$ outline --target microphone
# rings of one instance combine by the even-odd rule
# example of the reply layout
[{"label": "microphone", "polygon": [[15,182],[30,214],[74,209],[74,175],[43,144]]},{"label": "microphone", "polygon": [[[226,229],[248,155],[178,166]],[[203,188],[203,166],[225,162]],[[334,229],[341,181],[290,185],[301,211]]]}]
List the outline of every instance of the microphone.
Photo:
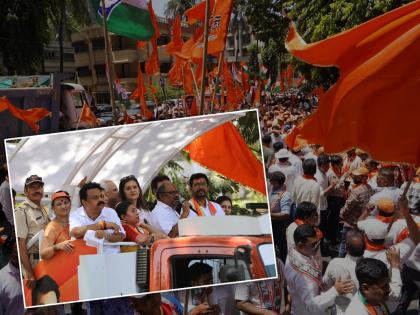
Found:
[{"label": "microphone", "polygon": [[[175,211],[180,215],[181,215],[183,210],[182,208],[182,204],[186,201],[181,195],[179,198],[179,201],[175,208]],[[194,211],[195,212],[194,208],[190,205],[190,207],[189,205],[190,211]]]}]

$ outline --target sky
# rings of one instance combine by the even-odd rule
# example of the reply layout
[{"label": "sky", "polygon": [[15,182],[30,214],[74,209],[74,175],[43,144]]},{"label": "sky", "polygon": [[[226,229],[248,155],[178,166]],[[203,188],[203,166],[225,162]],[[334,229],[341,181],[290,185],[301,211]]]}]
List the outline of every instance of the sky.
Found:
[{"label": "sky", "polygon": [[151,3],[153,3],[153,8],[155,12],[156,15],[160,17],[164,17],[164,12],[166,4],[169,1],[167,0],[155,0]]}]

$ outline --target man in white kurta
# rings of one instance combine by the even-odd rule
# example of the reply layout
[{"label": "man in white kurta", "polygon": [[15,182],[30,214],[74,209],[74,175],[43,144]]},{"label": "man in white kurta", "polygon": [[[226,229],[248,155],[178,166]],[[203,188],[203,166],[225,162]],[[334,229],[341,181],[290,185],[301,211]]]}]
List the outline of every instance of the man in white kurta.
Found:
[{"label": "man in white kurta", "polygon": [[315,229],[306,223],[297,227],[294,233],[294,239],[297,247],[291,249],[286,261],[285,274],[288,290],[292,300],[291,313],[298,315],[324,315],[334,308],[335,302],[338,295],[348,293],[353,291],[354,285],[352,281],[347,279],[343,281],[337,280],[331,288],[325,291],[322,288],[322,262],[316,254],[319,248],[320,241],[317,237]]}]

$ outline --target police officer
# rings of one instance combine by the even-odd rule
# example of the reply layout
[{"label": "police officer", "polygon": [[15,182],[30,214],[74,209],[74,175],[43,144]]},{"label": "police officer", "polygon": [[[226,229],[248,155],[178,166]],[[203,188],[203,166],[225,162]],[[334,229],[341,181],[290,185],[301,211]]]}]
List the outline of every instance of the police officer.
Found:
[{"label": "police officer", "polygon": [[47,211],[45,207],[40,204],[44,194],[44,183],[41,177],[36,175],[32,175],[25,180],[24,192],[26,197],[24,201],[15,208],[16,231],[18,239],[18,243],[21,262],[24,272],[24,276],[27,281],[27,285],[29,289],[32,289],[35,284],[35,279],[32,268],[39,260],[39,250],[38,241],[35,241],[33,245],[28,248],[28,243],[39,231],[43,230],[49,221]]}]

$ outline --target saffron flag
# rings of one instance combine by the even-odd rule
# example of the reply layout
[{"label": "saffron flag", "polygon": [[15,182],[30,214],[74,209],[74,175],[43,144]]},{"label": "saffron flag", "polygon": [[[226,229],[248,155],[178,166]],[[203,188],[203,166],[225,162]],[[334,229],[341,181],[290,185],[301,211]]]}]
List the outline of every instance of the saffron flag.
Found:
[{"label": "saffron flag", "polygon": [[[233,0],[216,0],[213,12],[209,21],[209,25],[208,48],[207,53],[211,55],[215,55],[223,51],[224,51],[226,39],[228,28],[230,22],[230,18],[233,5]],[[197,44],[193,52],[193,58],[202,58],[204,45],[204,34],[203,34]]]},{"label": "saffron flag", "polygon": [[326,153],[337,153],[356,147],[370,153],[374,159],[382,161],[405,162],[420,165],[420,143],[418,135],[418,117],[420,117],[420,107],[416,105],[420,88],[420,14],[420,1],[414,1],[351,29],[316,43],[306,44],[297,33],[295,27],[291,25],[286,41],[286,46],[293,55],[309,63],[322,66],[337,65],[340,69],[340,78],[320,99],[318,110],[298,127],[298,130],[287,137],[286,142],[290,147],[295,147],[299,139],[303,139],[310,143],[323,145]]},{"label": "saffron flag", "polygon": [[202,59],[202,56],[193,57],[193,52],[199,41],[203,33],[203,29],[204,28],[200,27],[195,30],[195,31],[194,35],[185,42],[182,47],[180,51],[175,51],[173,54],[178,57],[184,60],[185,61],[191,61],[200,62],[198,61]]},{"label": "saffron flag", "polygon": [[285,73],[286,72],[282,71],[280,73],[280,88],[281,92],[285,92],[285,86],[284,82],[285,78]]},{"label": "saffron flag", "polygon": [[175,61],[172,67],[168,73],[168,79],[170,84],[173,85],[178,85],[182,84],[183,80],[182,70],[183,66],[183,62],[179,57],[175,57]]},{"label": "saffron flag", "polygon": [[291,64],[289,64],[286,71],[287,78],[287,82],[288,88],[292,87],[293,77],[293,68]]},{"label": "saffron flag", "polygon": [[91,126],[93,127],[96,126],[97,122],[97,119],[95,115],[91,110],[88,104],[86,103],[83,104],[82,110],[80,114],[80,121],[86,122],[87,123]]},{"label": "saffron flag", "polygon": [[185,149],[189,154],[191,159],[202,165],[219,173],[243,185],[251,188],[266,195],[263,165],[254,155],[232,122],[228,122],[217,127],[207,132],[190,143]]},{"label": "saffron flag", "polygon": [[[146,0],[105,0],[105,14],[107,21],[109,31],[119,35],[125,36],[133,39],[145,41],[149,40],[154,35],[154,30],[151,17]],[[92,0],[92,3],[97,20],[102,26],[103,20],[101,0]]]},{"label": "saffron flag", "polygon": [[44,118],[48,116],[52,117],[51,116],[51,112],[44,108],[33,108],[25,110],[16,107],[5,97],[0,97],[0,112],[7,110],[16,118],[23,121],[30,126],[32,130],[36,133],[38,133],[40,128],[37,123]]},{"label": "saffron flag", "polygon": [[184,64],[183,71],[183,81],[184,91],[186,95],[192,94],[195,95],[193,85],[193,78],[191,65],[187,62]]},{"label": "saffron flag", "polygon": [[225,86],[227,97],[227,106],[228,106],[227,110],[230,111],[234,110],[237,107],[238,103],[236,95],[235,88],[231,72],[230,71],[227,63],[226,60],[223,66],[223,74]]},{"label": "saffron flag", "polygon": [[143,75],[141,70],[140,63],[138,65],[138,69],[137,90],[137,95],[139,98],[140,107],[144,118],[148,119],[147,120],[152,118],[153,117],[153,113],[147,108],[147,106],[145,98],[146,89],[144,84]]},{"label": "saffron flag", "polygon": [[149,58],[146,62],[145,67],[145,71],[147,75],[155,75],[155,74],[160,72],[159,61],[158,54],[157,39],[160,35],[159,33],[158,26],[154,12],[151,1],[150,3],[149,1],[148,5],[154,29],[154,33],[151,39],[152,49],[152,53]]},{"label": "saffron flag", "polygon": [[[187,18],[187,20],[188,24],[192,25],[200,21],[204,22],[205,18],[205,11],[206,1],[202,1],[184,12],[184,14]],[[216,0],[210,0],[210,12],[213,12],[214,2]]]},{"label": "saffron flag", "polygon": [[177,15],[173,24],[172,33],[172,37],[171,42],[169,42],[166,46],[166,50],[168,54],[172,54],[176,51],[180,51],[182,48],[183,42],[181,34],[181,19],[180,15]]}]

